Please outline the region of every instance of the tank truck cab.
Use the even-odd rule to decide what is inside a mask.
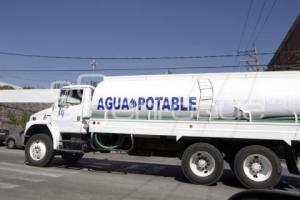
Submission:
[[[34,165],[38,165],[40,166],[48,164],[52,160],[53,156],[48,155],[61,154],[64,159],[68,161],[76,160],[81,158],[85,149],[87,146],[88,121],[91,116],[91,105],[93,93],[95,88],[89,85],[72,85],[63,87],[61,90],[59,98],[57,102],[53,104],[52,108],[47,109],[34,114],[30,118],[29,122],[26,124],[25,135],[25,146],[26,144],[25,152],[27,161]]]

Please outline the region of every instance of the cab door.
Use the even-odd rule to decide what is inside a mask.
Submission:
[[[70,133],[81,133],[82,128],[83,126],[82,122],[83,102],[83,89],[63,89],[61,92],[60,98],[58,104],[56,107],[55,113],[54,120],[53,120],[55,124],[59,129],[61,133],[67,132]]]

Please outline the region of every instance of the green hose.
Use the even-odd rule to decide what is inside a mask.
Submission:
[[[121,147],[124,142],[125,138],[125,135],[117,134],[98,133],[97,133],[94,136],[94,144],[95,144],[97,148],[112,149],[117,149]],[[117,137],[116,139],[112,137]],[[107,140],[109,141],[106,141]]]

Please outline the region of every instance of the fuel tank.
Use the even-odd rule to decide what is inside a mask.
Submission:
[[[279,117],[294,116],[300,113],[300,73],[295,71],[290,71],[286,72],[256,72],[234,73],[217,73],[162,75],[136,76],[127,76],[107,77],[97,86],[93,96],[92,108],[93,118],[124,119],[135,119],[144,120],[148,119],[155,120],[190,120],[235,119],[239,118],[248,119],[261,119],[271,117]]]

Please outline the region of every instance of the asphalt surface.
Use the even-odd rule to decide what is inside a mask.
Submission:
[[[178,159],[172,159],[148,157],[136,157],[118,154],[88,154],[78,163],[74,165],[68,165],[61,160],[58,156],[49,167],[43,168],[28,166],[24,164],[24,150],[9,150],[1,145],[0,150],[0,199],[11,200],[17,200],[21,199],[28,200],[54,200],[58,199],[71,200],[109,199],[113,200],[146,199],[168,199],[177,200],[204,199],[208,200],[213,199],[227,199],[232,195],[240,191],[245,190],[238,182],[229,168],[226,169],[224,174],[218,183],[212,186],[204,186],[189,184],[182,174]],[[282,180],[276,189],[296,192],[300,192],[300,177],[290,175],[285,167]]]

